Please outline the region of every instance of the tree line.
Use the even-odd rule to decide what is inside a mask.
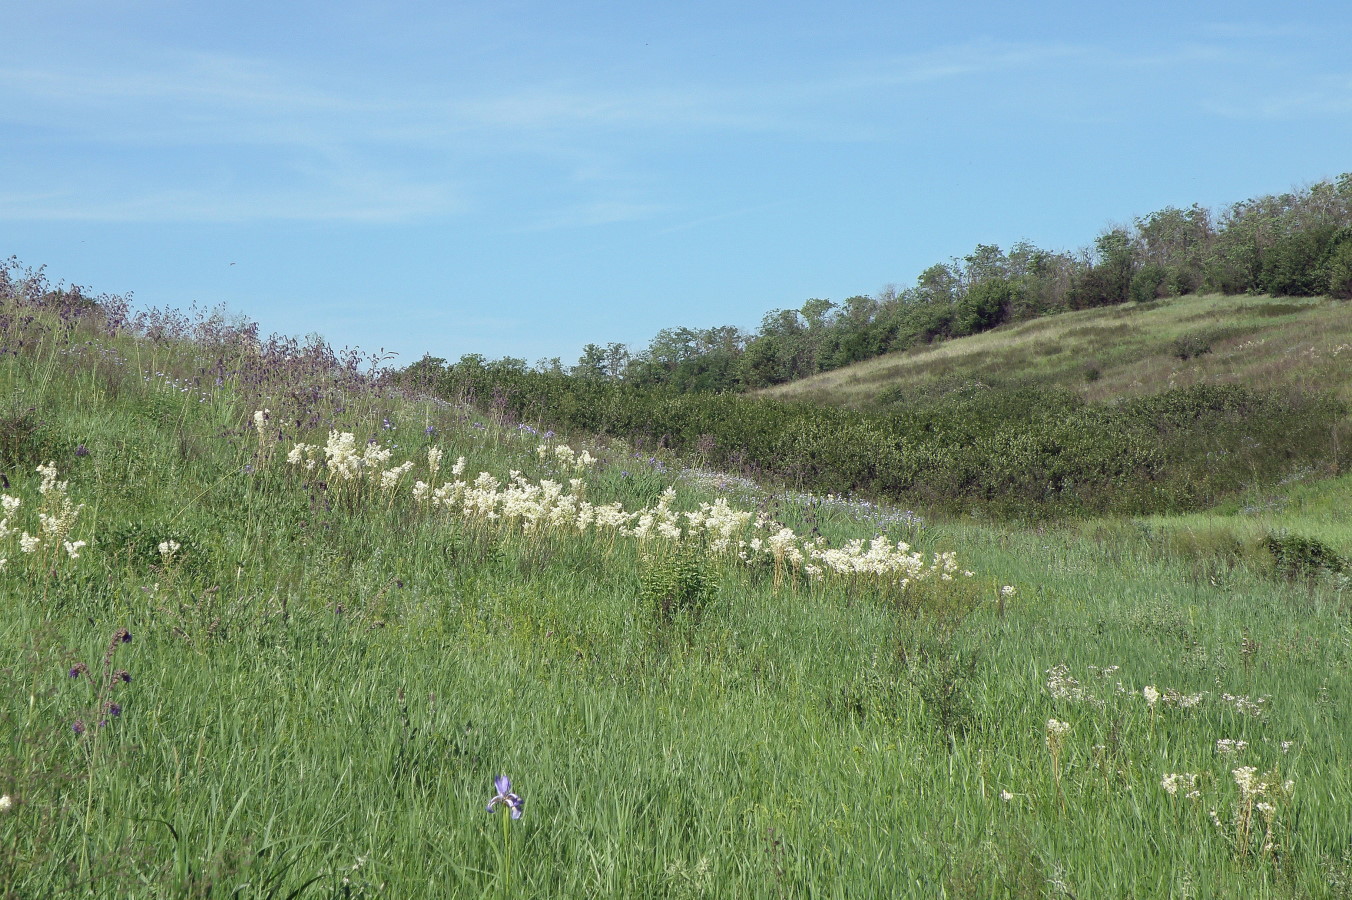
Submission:
[[[975,334],[1004,324],[1066,311],[1200,293],[1352,297],[1352,172],[1290,192],[1244,200],[1214,212],[1197,205],[1184,209],[1171,206],[1102,232],[1091,245],[1074,252],[1049,251],[1021,241],[1006,251],[993,244],[978,244],[969,254],[925,268],[912,287],[850,297],[839,303],[814,297],[795,309],[770,310],[753,333],[732,326],[664,328],[640,351],[619,343],[587,344],[575,366],[565,366],[559,358],[540,360],[532,367],[523,359],[488,360],[476,353],[462,358],[458,366],[502,373],[532,372],[667,388],[679,393],[744,391],[784,383],[926,342]],[[412,366],[410,374],[433,375],[446,361],[428,356]]]

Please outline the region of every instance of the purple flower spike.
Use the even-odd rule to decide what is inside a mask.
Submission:
[[[72,729],[75,735],[79,736],[85,734],[86,726],[82,720],[77,720],[72,723]]]
[[[510,810],[511,819],[520,819],[523,813],[524,805],[524,799],[511,791],[511,782],[507,775],[499,775],[493,780],[497,793],[489,802],[486,808],[488,812],[493,812],[495,806],[499,803],[505,804]]]

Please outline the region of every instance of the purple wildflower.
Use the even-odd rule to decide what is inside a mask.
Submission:
[[[79,736],[85,734],[86,726],[82,720],[76,720],[72,725],[72,729],[75,735]]]
[[[122,712],[122,708],[121,705],[115,702],[109,702],[106,707],[106,711],[109,716],[115,718],[120,716]]]
[[[69,671],[69,677],[75,679],[88,672],[88,667],[82,662],[74,665]]]
[[[505,804],[510,810],[511,819],[520,819],[523,813],[524,799],[511,791],[511,781],[507,775],[499,775],[494,780],[494,785],[497,793],[489,802],[486,808],[487,812],[493,812],[495,806],[499,803]]]
[[[75,456],[80,457],[84,457],[88,456],[90,452],[86,446],[82,444],[79,444],[74,451]]]

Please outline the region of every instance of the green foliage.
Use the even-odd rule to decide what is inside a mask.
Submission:
[[[688,631],[699,626],[718,592],[717,580],[710,568],[706,554],[701,547],[686,543],[669,552],[654,552],[645,557],[641,577],[641,601],[648,608],[659,633],[667,633],[673,630]]]
[[[1179,359],[1186,361],[1212,352],[1213,346],[1213,339],[1210,332],[1202,331],[1194,331],[1182,335],[1174,339],[1171,345],[1171,354]]]
[[[0,472],[27,477],[37,466],[58,458],[64,460],[71,458],[73,448],[63,434],[47,420],[39,416],[36,408],[12,409],[7,415],[0,415]]]
[[[1276,571],[1284,577],[1292,579],[1312,577],[1321,573],[1338,573],[1347,570],[1347,560],[1319,539],[1282,531],[1268,535],[1265,544],[1273,559]]]

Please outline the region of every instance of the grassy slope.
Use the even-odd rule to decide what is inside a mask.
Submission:
[[[1352,305],[1339,301],[1214,295],[1182,297],[1142,306],[1136,304],[1067,313],[1008,326],[966,338],[922,346],[766,390],[768,396],[855,405],[869,404],[891,389],[906,397],[973,380],[994,384],[1012,383],[1066,387],[1077,391],[1091,402],[1108,402],[1116,398],[1146,395],[1199,383],[1232,383],[1335,390],[1345,399],[1352,399]],[[1186,335],[1208,335],[1211,352],[1183,361],[1174,354],[1174,340]]]
[[[421,514],[406,500],[338,504],[264,456],[247,424],[253,408],[267,403],[288,440],[321,440],[328,421],[417,450],[432,441],[477,469],[539,473],[534,438],[459,408],[368,393],[299,401],[232,377],[219,386],[186,348],[117,338],[71,350],[89,335],[53,333],[0,361],[0,388],[10,420],[30,409],[44,422],[28,451],[52,456],[84,509],[73,537],[91,541],[80,558],[37,573],[7,544],[0,580],[0,642],[10,649],[0,716],[0,790],[18,801],[0,820],[0,884],[18,896],[177,897],[286,895],[315,879],[304,896],[426,897],[1327,896],[1334,879],[1351,877],[1352,754],[1338,727],[1352,714],[1348,605],[1333,583],[1274,583],[1255,565],[1203,573],[1186,557],[1164,553],[1132,523],[1103,522],[1041,533],[958,521],[899,531],[927,549],[953,549],[977,574],[977,608],[900,614],[867,592],[782,586],[727,569],[708,620],[688,638],[656,634],[640,597],[645,561],[629,546],[478,533]],[[65,671],[75,660],[97,665],[117,627],[135,634],[114,656],[135,680],[117,691],[123,715],[80,740],[69,729],[90,700]],[[1295,778],[1294,797],[1279,800],[1272,852],[1236,839],[1235,764]],[[595,499],[638,503],[671,478],[609,447],[593,480]],[[779,497],[779,516],[837,541],[874,534],[877,519]],[[502,831],[483,810],[498,772],[511,774],[528,810],[510,832],[514,884],[503,884]],[[1196,709],[1148,708],[1142,686],[1209,692]],[[1064,662],[1089,692],[1083,699],[1052,697],[1043,673]],[[1168,796],[1159,785],[1165,772],[1202,773],[1200,801]],[[1051,717],[1070,723],[1054,780],[1044,727]],[[1270,697],[1261,716],[1242,715],[1221,693]],[[141,551],[168,537],[185,545],[171,566]],[[36,475],[12,470],[10,492],[36,503]],[[1218,738],[1248,739],[1242,758],[1215,754]],[[1002,618],[991,599],[1002,582],[1019,588]],[[710,495],[684,485],[682,508]],[[1100,678],[1088,666],[1122,666]]]

